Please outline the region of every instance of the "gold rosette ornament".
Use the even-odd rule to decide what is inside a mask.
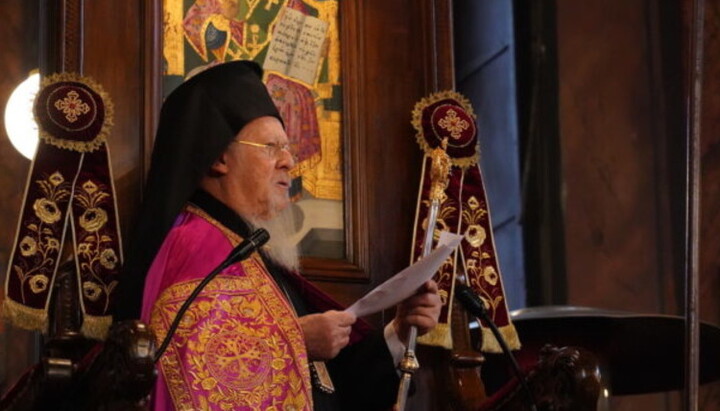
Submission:
[[[424,98],[416,104],[412,116],[412,124],[416,131],[417,142],[425,154],[416,210],[411,260],[416,262],[423,254],[423,244],[427,230],[433,230],[433,244],[438,240],[440,230],[445,230],[464,236],[461,245],[435,275],[443,305],[438,325],[434,330],[418,339],[419,343],[452,349],[453,344],[451,334],[452,305],[456,278],[465,278],[467,284],[484,301],[490,315],[511,348],[518,349],[520,344],[516,331],[510,320],[492,234],[490,214],[481,173],[478,165],[479,157],[476,117],[468,100],[459,93],[452,91],[442,91]],[[443,193],[434,193],[438,186],[432,184],[439,150],[444,151],[449,158],[450,168],[448,182],[442,187]],[[484,352],[502,352],[499,344],[486,324],[479,319],[482,332],[482,345],[480,349]],[[432,201],[440,197],[440,204],[436,219],[432,214]]]
[[[73,73],[60,73],[44,77],[34,103],[33,112],[39,129],[40,141],[29,173],[14,246],[5,283],[5,296],[2,309],[3,316],[19,327],[46,332],[48,325],[48,309],[66,235],[71,235],[83,319],[82,332],[90,338],[104,338],[112,319],[110,315],[113,291],[117,284],[122,252],[116,201],[106,140],[113,122],[113,105],[101,86],[89,78]]]

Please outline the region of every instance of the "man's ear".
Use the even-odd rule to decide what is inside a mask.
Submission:
[[[229,170],[227,163],[227,153],[223,152],[219,158],[213,162],[211,166],[209,171],[211,175],[221,176],[227,174]]]

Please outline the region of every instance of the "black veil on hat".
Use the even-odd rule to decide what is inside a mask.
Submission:
[[[251,121],[259,117],[272,116],[282,120],[261,79],[263,70],[256,63],[248,61],[235,61],[218,65],[199,73],[182,84],[168,96],[162,107],[141,209],[119,287],[115,320],[139,318],[145,278],[157,252],[175,219],[199,184],[200,180],[243,127]]]

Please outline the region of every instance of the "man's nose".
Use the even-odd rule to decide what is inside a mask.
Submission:
[[[296,158],[294,154],[287,148],[283,148],[280,152],[280,157],[278,160],[278,166],[281,168],[291,169],[295,166],[296,162]]]

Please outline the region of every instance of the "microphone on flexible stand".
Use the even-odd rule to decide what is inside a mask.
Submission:
[[[270,238],[269,233],[264,229],[258,229],[231,251],[229,255],[211,272],[199,283],[178,311],[162,343],[156,352],[153,362],[156,363],[167,348],[184,314],[195,299],[207,284],[222,271],[231,265],[247,258],[259,247],[265,244]]]
[[[456,297],[464,308],[473,315],[481,319],[487,323],[496,339],[500,345],[504,354],[509,361],[519,381],[523,388],[527,393],[531,410],[536,411],[537,409],[534,397],[528,385],[525,377],[522,373],[516,360],[494,322],[490,318],[484,304],[481,300],[470,287],[457,281],[455,287],[456,293]]]

